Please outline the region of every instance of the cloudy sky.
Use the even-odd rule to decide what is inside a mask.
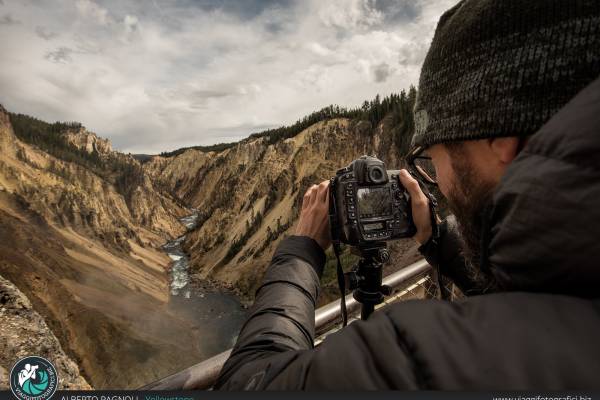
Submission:
[[[76,120],[101,136],[110,138],[115,148],[128,152],[154,153],[186,146],[234,141],[267,128],[289,124],[309,113],[332,103],[352,108],[377,94],[386,95],[417,83],[420,69],[439,16],[457,0],[148,0],[142,1],[94,0],[0,0],[0,103],[11,111],[29,114],[48,121]]]

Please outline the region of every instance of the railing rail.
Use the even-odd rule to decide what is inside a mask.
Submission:
[[[221,369],[231,353],[230,349],[181,371],[140,388],[140,390],[164,390],[197,389],[209,389],[215,382]],[[428,271],[432,267],[424,260],[420,260],[388,276],[383,279],[383,284],[390,286],[393,289],[397,289],[409,280]],[[341,318],[340,301],[336,300],[316,310],[315,315],[315,326],[317,333],[323,332],[330,327]],[[345,297],[347,310],[349,315],[357,312],[360,308],[360,304],[350,294]]]

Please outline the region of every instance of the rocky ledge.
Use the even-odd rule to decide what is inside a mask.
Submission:
[[[74,390],[90,390],[90,386],[82,376],[76,363],[65,354],[59,342],[42,317],[33,309],[30,301],[23,293],[10,282],[0,276],[0,390],[9,389],[9,374],[13,364],[18,360],[24,357],[34,355],[40,356],[51,361],[57,370],[59,381],[59,389]]]

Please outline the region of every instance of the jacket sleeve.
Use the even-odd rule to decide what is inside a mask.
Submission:
[[[432,266],[443,276],[449,279],[467,296],[489,293],[491,289],[489,283],[485,282],[482,277],[476,278],[473,273],[473,268],[469,267],[461,251],[461,240],[455,217],[451,215],[444,220],[440,225],[440,237],[437,243],[431,240],[419,247],[419,251]]]
[[[320,346],[314,348],[314,333],[315,304],[319,289],[319,280],[325,261],[324,252],[313,240],[305,237],[291,236],[280,243],[267,270],[248,319],[243,326],[230,357],[225,364],[213,389],[222,390],[320,390],[335,389],[339,390],[391,388],[417,388],[414,363],[406,350],[410,347],[399,334],[386,313],[376,313],[367,321],[356,321],[344,329],[328,336]]]
[[[256,299],[229,358],[225,364],[215,385],[215,389],[258,389],[264,387],[272,377],[296,356],[298,351],[314,348],[315,323],[315,308],[320,286],[319,282],[325,262],[325,253],[313,239],[302,236],[292,236],[283,240],[279,245],[265,274],[262,284],[256,293]]]

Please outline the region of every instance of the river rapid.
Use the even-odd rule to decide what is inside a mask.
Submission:
[[[234,294],[216,288],[208,282],[199,280],[190,272],[189,258],[182,249],[186,234],[164,244],[163,249],[172,260],[169,270],[170,290],[170,301],[169,306],[172,311],[191,322],[193,330],[198,331],[204,352],[207,358],[230,348],[234,345],[239,331],[248,313]],[[179,220],[187,227],[188,232],[196,228],[198,216],[196,212]]]

